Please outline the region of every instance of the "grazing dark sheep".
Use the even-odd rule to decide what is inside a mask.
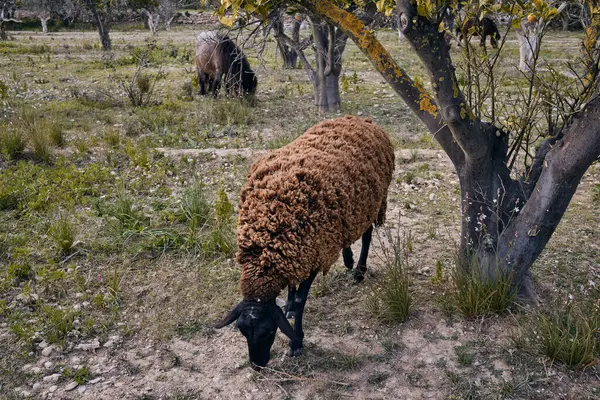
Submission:
[[[485,46],[487,37],[489,36],[491,44],[494,49],[498,49],[498,41],[502,38],[495,22],[492,18],[486,16],[479,20],[476,18],[471,18],[467,20],[462,24],[459,23],[456,28],[457,35],[460,41],[465,40],[471,36],[480,36],[480,46]]]
[[[303,345],[302,317],[311,284],[319,272],[327,273],[342,249],[345,266],[351,270],[353,266],[353,257],[350,245],[362,236],[362,247],[355,274],[356,281],[362,280],[365,272],[373,225],[384,223],[387,193],[394,167],[394,151],[387,133],[369,120],[351,116],[347,116],[315,125],[290,144],[255,162],[240,196],[237,261],[242,268],[241,287],[243,299],[215,328],[221,328],[237,320],[237,326],[247,339],[250,360],[254,367],[264,367],[269,360],[271,347],[278,327],[290,338],[290,356],[301,356]],[[288,286],[287,317],[296,316],[294,329],[289,323],[284,313],[276,304],[276,297]]]
[[[255,73],[253,72],[247,59],[242,52],[228,36],[209,31],[200,33],[197,37],[195,62],[199,87],[199,91],[200,95],[207,95],[207,86],[215,98],[217,97],[223,76],[225,80],[225,87],[227,96],[231,95],[238,96],[244,94],[254,94],[257,86],[257,79]]]

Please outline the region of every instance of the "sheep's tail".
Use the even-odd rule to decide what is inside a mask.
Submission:
[[[375,222],[375,226],[382,226],[385,222],[387,207],[387,192],[383,200],[376,219]]]

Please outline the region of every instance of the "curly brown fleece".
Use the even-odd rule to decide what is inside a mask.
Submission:
[[[385,216],[386,198],[394,167],[394,151],[387,133],[369,120],[351,116],[323,122],[311,128],[290,144],[258,160],[253,164],[247,181],[241,192],[237,236],[238,248],[237,261],[242,267],[241,288],[244,298],[250,300],[265,300],[274,298],[288,285],[296,285],[308,278],[312,271],[327,272],[339,256],[339,251],[357,241],[373,222],[381,224]]]

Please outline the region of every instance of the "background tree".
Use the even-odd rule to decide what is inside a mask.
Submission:
[[[298,56],[297,52],[292,48],[284,38],[285,32],[285,25],[283,20],[282,11],[275,14],[271,23],[274,34],[277,44],[278,51],[282,58],[284,69],[297,69]],[[293,20],[291,28],[291,34],[288,35],[293,42],[300,43],[300,31],[302,20],[301,15],[297,14]]]
[[[14,18],[13,14],[16,8],[16,0],[0,0],[0,40],[8,40],[8,36],[5,29],[5,22],[22,22],[19,20]]]
[[[50,19],[66,17],[73,12],[72,7],[73,6],[71,2],[67,0],[22,0],[20,4],[22,8],[30,12],[38,18],[40,19],[43,33],[47,33],[47,24]]]
[[[175,18],[177,14],[178,3],[174,0],[159,0],[159,10],[161,17],[164,22],[166,31],[170,31],[172,22]]]
[[[167,31],[170,31],[171,24],[176,15],[177,9],[177,3],[173,0],[130,0],[128,5],[134,10],[142,15],[144,19],[145,25],[149,28],[153,35],[157,35],[159,27],[160,21],[164,21],[165,27]]]
[[[486,82],[480,82],[479,89],[488,102],[470,102],[465,95],[445,38],[447,28],[441,23],[448,11],[455,13],[459,10],[456,1],[419,0],[377,1],[379,9],[389,14],[396,7],[402,32],[421,61],[431,80],[432,93],[405,72],[362,21],[343,8],[349,5],[346,1],[298,0],[295,4],[354,41],[387,82],[426,126],[448,155],[456,170],[460,182],[462,201],[462,216],[459,265],[464,270],[477,267],[489,280],[501,275],[510,276],[523,299],[535,300],[530,268],[549,240],[565,212],[585,171],[600,155],[600,99],[598,92],[600,9],[588,3],[592,17],[582,45],[582,62],[567,66],[576,78],[566,81],[567,77],[559,73],[543,75],[535,71],[527,81],[523,95],[527,102],[506,110],[516,115],[502,123],[493,104],[498,104],[498,86],[494,72],[498,65],[498,55],[487,54],[484,48],[480,54],[489,71]],[[551,20],[559,11],[542,0],[531,2],[509,1],[489,5],[489,11],[503,11],[520,20],[533,12],[543,20]],[[246,10],[264,6],[261,1],[236,0],[224,2],[220,12],[229,11],[235,15]],[[534,127],[545,130],[544,136],[531,134]],[[274,1],[268,6],[276,7],[284,3]],[[544,115],[550,123],[539,123]]]
[[[110,26],[113,10],[116,5],[115,0],[82,0],[84,6],[91,14],[93,23],[97,28],[102,46],[104,50],[110,50],[112,46],[109,31],[110,33]]]

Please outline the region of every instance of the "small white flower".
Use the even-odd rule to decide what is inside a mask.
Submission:
[[[515,207],[513,211],[518,213],[520,210],[518,207]]]

